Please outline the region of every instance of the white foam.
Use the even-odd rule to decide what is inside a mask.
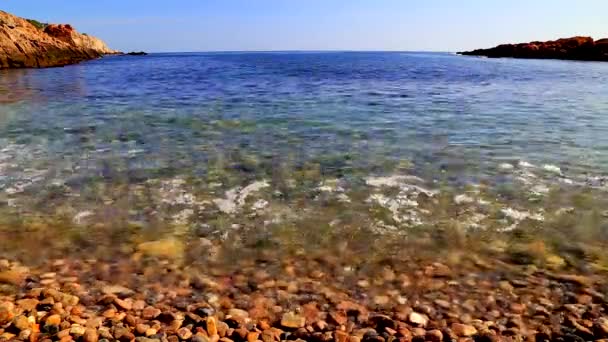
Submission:
[[[560,175],[562,174],[561,168],[557,166],[549,164],[545,164],[544,166],[543,164],[543,170],[548,171],[546,172],[554,173]]]
[[[370,177],[366,178],[366,184],[373,187],[399,187],[406,182],[424,182],[424,180],[420,178],[415,176],[405,175],[392,175],[394,176],[382,177]]]
[[[499,169],[505,171],[510,171],[514,169],[514,166],[512,164],[508,163],[503,163],[499,165]]]
[[[526,161],[519,161],[518,166],[522,168],[535,168],[535,165],[532,164]]]

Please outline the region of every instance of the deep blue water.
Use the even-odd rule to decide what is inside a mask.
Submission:
[[[193,53],[111,57],[63,68],[36,70],[9,70],[0,73],[0,191],[18,183],[66,182],[75,186],[93,179],[139,182],[164,174],[208,175],[211,165],[236,170],[249,179],[271,174],[285,165],[295,170],[313,162],[325,176],[342,176],[359,173],[390,174],[395,167],[409,161],[415,174],[432,177],[443,174],[456,181],[494,181],[500,163],[524,161],[539,165],[553,164],[570,173],[605,174],[608,170],[608,64],[543,60],[484,59],[432,53]]]

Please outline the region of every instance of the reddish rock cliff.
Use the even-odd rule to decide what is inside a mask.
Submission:
[[[44,67],[62,66],[100,57],[105,54],[118,53],[108,48],[104,42],[94,37],[78,33],[69,25],[49,25],[44,28],[37,27],[28,21],[0,10],[0,69],[11,68]]]
[[[508,57],[515,58],[554,59],[580,60],[593,61],[608,61],[608,39],[603,39],[595,41],[590,37],[573,37],[544,42],[535,42],[516,44],[505,44],[489,49],[482,49],[459,53],[465,55],[484,56],[492,58]]]

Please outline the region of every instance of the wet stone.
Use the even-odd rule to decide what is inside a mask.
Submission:
[[[606,318],[602,317],[602,318],[597,319],[594,325],[595,330],[600,337],[608,337],[608,318]]]
[[[17,301],[17,305],[22,309],[27,312],[32,310],[35,309],[39,302],[37,299],[29,298],[25,298],[27,299],[22,299]]]
[[[87,329],[79,325],[73,325],[70,329],[70,334],[76,336],[81,336],[85,334],[86,330]]]
[[[135,342],[161,342],[161,340],[156,338],[140,337],[136,337],[135,340]],[[102,340],[98,341],[101,342],[102,342]],[[107,341],[106,339],[105,341]]]
[[[228,315],[232,316],[233,317],[240,318],[244,319],[249,317],[249,313],[247,311],[239,309],[233,308],[228,311]]]
[[[52,315],[45,319],[45,325],[50,326],[59,326],[61,323],[61,317],[58,315]]]
[[[409,322],[414,325],[416,326],[425,327],[428,323],[428,319],[426,315],[415,312],[412,312],[408,317]]]
[[[118,298],[115,298],[114,302],[118,308],[129,311],[130,310],[134,307],[133,306],[132,301],[128,300],[124,300],[117,297]]]
[[[193,334],[192,334],[191,330],[185,327],[184,327],[177,330],[177,334],[181,340],[187,340],[191,338]]]
[[[335,342],[348,342],[349,337],[348,333],[344,332],[344,331],[339,330],[334,332],[334,338]]]
[[[473,326],[459,323],[456,323],[452,324],[451,328],[454,333],[455,334],[460,337],[469,337],[474,335],[477,333],[477,329]]]
[[[305,318],[301,316],[291,312],[290,313],[286,313],[282,316],[281,323],[282,326],[288,328],[293,328],[291,329],[304,327],[305,323]]]
[[[427,332],[425,336],[426,341],[435,342],[441,342],[443,339],[443,333],[439,330],[436,329],[428,331]]]
[[[330,318],[332,319],[335,324],[339,325],[343,325],[347,323],[348,319],[346,312],[345,312],[341,310],[339,311],[333,311],[329,313]]]
[[[89,328],[88,330],[87,328],[82,338],[83,342],[98,342],[99,337],[97,331],[94,329]]]
[[[147,306],[142,312],[142,317],[147,320],[151,320],[156,318],[161,314],[161,310],[157,308],[151,306]]]
[[[208,317],[206,320],[206,324],[207,332],[209,335],[209,336],[218,335],[217,323],[215,318],[213,317]]]
[[[13,321],[13,326],[19,330],[22,331],[27,329],[30,327],[30,323],[27,317],[23,315],[18,315]]]

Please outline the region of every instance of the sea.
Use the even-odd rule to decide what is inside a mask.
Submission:
[[[219,52],[215,53],[153,53],[146,56],[112,56],[67,67],[0,71],[0,216],[5,224],[57,221],[82,228],[95,225],[162,226],[177,235],[220,236],[245,229],[270,232],[280,226],[306,227],[311,224],[329,230],[339,227],[367,227],[375,234],[403,235],[453,218],[463,230],[493,229],[508,232],[579,208],[601,212],[608,182],[608,63],[464,57],[447,53],[395,52]],[[582,195],[594,196],[592,201],[581,200]]]

